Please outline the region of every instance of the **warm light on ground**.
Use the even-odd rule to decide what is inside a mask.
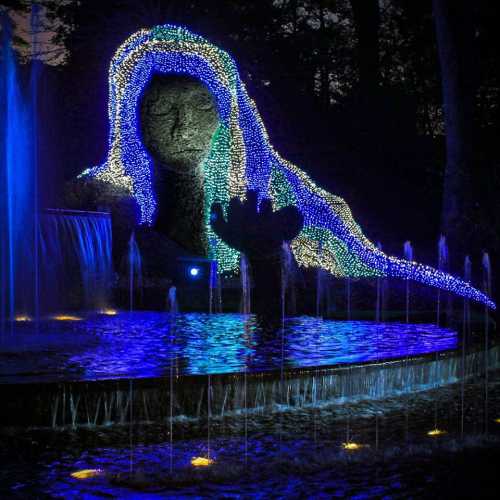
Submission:
[[[190,464],[196,467],[204,467],[212,465],[214,462],[214,460],[209,458],[203,457],[193,457]]]
[[[26,315],[18,315],[16,316],[15,317],[15,321],[18,322],[28,322],[32,320],[32,319],[30,316]]]
[[[435,437],[443,435],[447,433],[446,431],[442,430],[436,428],[427,432],[427,435],[433,437]]]
[[[104,309],[100,311],[100,314],[106,315],[113,316],[118,314],[118,311],[113,309]]]
[[[102,474],[102,470],[100,469],[84,469],[82,470],[76,471],[72,473],[71,472],[71,477],[75,478],[76,479],[86,479],[98,476],[98,475]]]
[[[56,315],[51,317],[51,319],[59,321],[78,321],[82,320],[82,318],[77,316],[69,315]]]
[[[344,442],[346,443],[342,443],[342,447],[346,450],[353,451],[361,449],[364,445],[358,443],[352,442]]]

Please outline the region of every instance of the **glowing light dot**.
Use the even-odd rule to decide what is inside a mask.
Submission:
[[[100,475],[104,472],[100,469],[81,469],[83,470],[76,471],[70,474],[72,478],[78,479],[81,480],[92,478]]]
[[[440,430],[442,429],[435,428],[427,432],[427,435],[431,437],[438,437],[446,434],[448,433],[444,430]]]
[[[26,315],[18,315],[14,318],[16,322],[27,322],[32,321],[32,318],[30,316]]]
[[[195,267],[191,267],[193,268],[190,268],[189,273],[192,277],[197,277],[199,275],[200,271],[200,269]]]
[[[78,321],[82,320],[82,318],[77,316],[71,315],[56,315],[51,318],[52,319],[58,321]]]
[[[346,442],[342,444],[342,446],[345,450],[354,451],[358,450],[364,447],[364,445],[358,443],[352,442]]]
[[[210,458],[206,457],[193,457],[191,461],[191,465],[195,467],[206,467],[212,465],[214,462],[214,460]]]
[[[105,309],[100,311],[100,314],[104,315],[113,316],[118,314],[118,311],[113,309]]]

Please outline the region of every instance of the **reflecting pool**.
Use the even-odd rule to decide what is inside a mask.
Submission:
[[[314,367],[392,359],[454,349],[458,346],[457,332],[429,324],[380,323],[364,321],[331,321],[308,317],[285,319],[284,328],[270,329],[260,324],[254,316],[234,314],[174,314],[154,312],[124,312],[112,315],[97,314],[59,321],[57,316],[42,322],[36,327],[29,321],[17,322],[14,333],[0,337],[0,383],[64,380],[86,380],[167,376],[174,366],[176,374],[202,375],[275,370],[281,368]]]

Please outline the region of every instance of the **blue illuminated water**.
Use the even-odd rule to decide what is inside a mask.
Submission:
[[[356,402],[341,406],[321,406],[312,410],[287,411],[283,419],[276,418],[276,414],[253,415],[249,422],[248,439],[244,439],[244,422],[241,416],[213,422],[210,456],[215,462],[208,468],[194,468],[191,464],[192,457],[207,457],[208,443],[204,422],[175,419],[174,438],[171,442],[169,423],[103,427],[83,432],[30,430],[15,440],[10,432],[0,448],[0,498],[128,499],[197,498],[265,499],[272,498],[435,498],[438,490],[441,498],[498,498],[497,470],[499,458],[500,426],[493,427],[489,439],[477,433],[477,422],[481,422],[480,403],[482,399],[481,382],[468,384],[467,399],[469,403],[468,436],[458,439],[459,392],[456,386],[443,387],[436,392],[415,393],[409,403],[407,416],[402,412],[405,402],[399,398]],[[448,433],[438,438],[427,435],[433,424],[433,400],[439,398],[441,411],[440,423]],[[348,423],[351,440],[362,445],[361,449],[352,452],[342,449]],[[500,407],[500,384],[494,383],[491,394],[492,410],[497,414]],[[100,470],[96,477],[79,480],[70,475],[85,469]],[[23,454],[20,449],[27,441],[32,445]],[[498,383],[500,374],[496,372],[494,380]]]
[[[16,323],[16,336],[0,343],[0,383],[16,380],[35,381],[66,379],[90,380],[135,377],[152,377],[168,375],[171,360],[175,359],[177,374],[220,374],[244,371],[253,372],[278,369],[281,363],[281,335],[263,328],[253,316],[234,314],[210,314],[198,313],[174,315],[156,312],[124,312],[114,316],[94,315],[79,321],[44,321],[40,323],[38,335],[33,335],[33,326],[29,323]],[[284,337],[284,368],[312,367],[391,359],[457,348],[457,335],[454,331],[429,324],[380,323],[360,321],[330,321],[309,317],[286,319]]]
[[[132,232],[128,245],[128,252],[127,261],[129,281],[129,309],[132,313],[134,309],[134,296],[138,295],[140,299],[142,291],[142,259],[140,251],[135,238],[135,234]]]
[[[111,219],[109,214],[87,212],[74,212],[59,210],[47,210],[40,216],[39,235],[39,247],[41,304],[44,311],[60,311],[70,306],[91,309],[104,309],[107,305],[112,277],[112,234]]]
[[[37,171],[35,115],[36,104],[36,72],[34,70],[28,91],[23,92],[15,57],[10,44],[10,28],[6,15],[0,19],[2,26],[2,47],[0,59],[0,325],[3,318],[12,318],[16,311],[27,309],[36,310],[37,281],[35,237],[36,238]],[[37,70],[35,63],[32,69]]]

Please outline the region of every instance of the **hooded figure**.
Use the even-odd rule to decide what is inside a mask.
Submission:
[[[386,255],[364,236],[344,200],[315,185],[305,172],[284,159],[273,149],[255,104],[249,97],[233,60],[226,52],[182,27],[163,25],[135,33],[119,47],[111,63],[109,75],[109,109],[110,131],[108,155],[104,163],[82,173],[80,177],[91,177],[119,188],[135,198],[139,208],[137,224],[154,225],[158,216],[161,197],[157,187],[154,162],[144,143],[139,124],[140,102],[145,89],[155,74],[185,76],[201,81],[213,96],[218,116],[214,131],[205,153],[201,155],[197,171],[200,179],[202,208],[199,212],[206,256],[217,260],[219,272],[237,271],[239,264],[239,252],[220,239],[211,227],[210,216],[212,204],[219,203],[225,211],[231,198],[238,197],[243,200],[249,190],[257,193],[258,200],[269,198],[275,211],[293,204],[302,213],[303,227],[289,245],[299,267],[320,267],[337,277],[374,277],[387,276],[408,279],[439,288],[482,303],[494,308],[495,304],[484,294],[464,281],[428,266]]]

